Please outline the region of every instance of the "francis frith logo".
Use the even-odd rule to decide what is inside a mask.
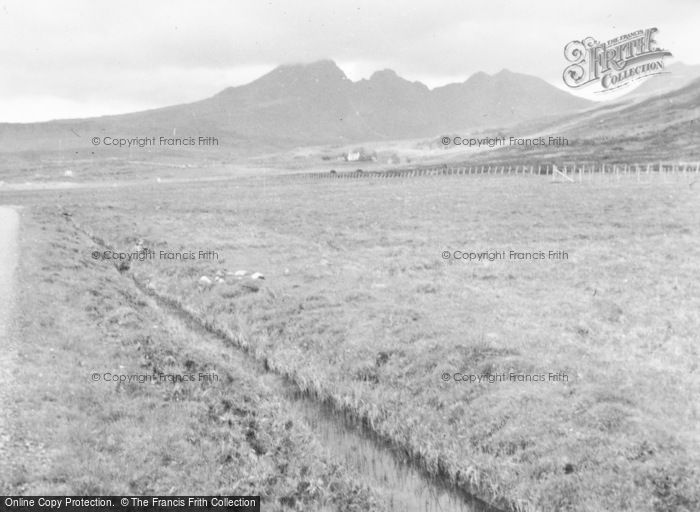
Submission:
[[[590,86],[596,88],[595,92],[607,92],[626,86],[635,81],[644,79],[664,71],[664,58],[672,55],[669,51],[658,47],[655,37],[658,28],[648,28],[619,36],[605,42],[600,42],[591,37],[569,42],[564,49],[565,58],[571,63],[564,71],[563,76],[564,83],[571,88]]]

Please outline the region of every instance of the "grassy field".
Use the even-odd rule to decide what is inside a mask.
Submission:
[[[14,370],[13,411],[5,411],[13,426],[5,469],[0,478],[0,494],[27,494],[150,495],[185,494],[262,495],[263,510],[384,510],[384,504],[368,489],[355,483],[357,477],[331,460],[305,427],[252,371],[230,357],[231,348],[205,337],[193,335],[183,324],[163,313],[114,268],[90,258],[89,240],[58,214],[55,206],[42,207],[40,203],[55,201],[55,194],[41,197],[15,196],[14,203],[26,203],[22,211],[19,279],[18,316],[11,334],[17,341]],[[170,380],[118,382],[116,375],[194,375],[194,381],[174,382]]]
[[[40,211],[59,219],[66,212],[75,223],[127,253],[146,246],[157,256],[121,268],[156,293],[173,299],[305,389],[356,415],[375,431],[403,448],[430,472],[507,509],[587,511],[693,511],[700,507],[697,328],[700,323],[699,245],[700,203],[697,190],[681,183],[658,184],[616,183],[551,184],[546,178],[442,177],[406,180],[299,183],[254,179],[215,183],[155,184],[104,191],[66,192],[54,195]],[[454,251],[565,252],[569,259],[468,261],[454,259]],[[65,249],[65,266],[87,265],[92,273],[113,272],[112,261],[92,260],[91,251],[105,249],[87,242]],[[136,316],[127,326],[113,325],[115,339],[128,340],[143,332],[144,321]],[[215,251],[219,259],[169,260],[159,253]],[[463,382],[464,375],[506,375],[503,382]],[[239,279],[229,274],[239,270],[264,273],[265,280]],[[109,325],[110,310],[94,312],[97,325]],[[518,380],[544,374],[544,382]],[[566,374],[567,380],[551,380],[550,375]],[[203,275],[211,279],[212,286],[199,283]],[[64,276],[64,290],[75,278]]]

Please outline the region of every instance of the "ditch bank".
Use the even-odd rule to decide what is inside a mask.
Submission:
[[[241,365],[250,368],[302,418],[323,445],[335,459],[354,469],[363,478],[363,482],[387,496],[392,509],[399,511],[414,512],[533,512],[537,509],[526,501],[515,502],[498,497],[493,489],[476,483],[473,475],[452,471],[439,457],[434,461],[414,447],[400,443],[381,432],[376,426],[375,418],[320,387],[304,381],[274,365],[266,356],[251,352],[247,341],[227,327],[207,320],[199,313],[181,302],[179,298],[167,295],[140,281],[128,269],[114,265],[116,270],[132,281],[140,292],[153,299],[164,313],[181,321],[187,328],[201,336],[212,336],[235,349],[233,355]],[[77,230],[104,249],[117,250],[109,242],[75,222],[70,214],[63,213],[64,218]]]

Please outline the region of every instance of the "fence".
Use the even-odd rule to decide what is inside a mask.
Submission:
[[[621,180],[631,178],[639,182],[650,182],[654,180],[667,181],[685,179],[696,181],[700,176],[700,163],[665,162],[643,163],[615,163],[581,162],[577,163],[550,163],[523,165],[492,164],[488,165],[422,167],[409,169],[338,171],[286,174],[284,178],[295,180],[347,180],[370,179],[388,179],[439,176],[550,176],[552,181],[575,182],[589,181],[596,178]]]
[[[563,164],[559,167],[554,165],[551,173],[553,181],[583,182],[598,179],[612,179],[618,181],[625,179],[633,179],[640,183],[665,182],[682,180],[695,181],[700,177],[700,163],[664,162],[653,162],[655,163],[613,164],[604,163],[600,164],[575,164]]]

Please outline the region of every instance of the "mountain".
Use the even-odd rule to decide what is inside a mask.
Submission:
[[[619,152],[627,152],[641,159],[665,158],[670,159],[700,159],[700,78],[679,89],[652,97],[614,112],[604,113],[593,120],[581,122],[566,132],[572,136],[587,140],[589,146],[599,148],[597,152],[600,156],[607,154],[611,158],[619,157]]]
[[[681,147],[691,145],[697,147],[700,143],[700,79],[696,79],[682,88],[627,104],[602,106],[584,113],[571,115],[561,126],[548,128],[558,130],[565,136],[581,140],[611,141],[634,140],[653,140],[657,150],[660,146],[669,144]]]
[[[666,93],[683,87],[700,77],[700,65],[689,65],[679,62],[668,66],[663,73],[651,77],[631,92],[623,97],[624,99],[646,97]]]
[[[401,138],[408,138],[418,133],[424,133],[431,125],[436,126],[439,122],[439,115],[433,104],[430,90],[423,84],[419,82],[410,82],[398,76],[393,70],[383,70],[374,73],[369,80],[361,80],[353,85],[352,102],[357,116],[363,120],[363,124],[371,138],[386,139],[396,138],[394,134],[401,134]]]
[[[509,148],[478,156],[478,159],[510,160],[520,163],[526,160],[539,162],[563,158],[568,162],[577,161],[646,162],[658,160],[674,160],[700,162],[700,77],[679,89],[634,101],[609,103],[581,112],[522,123],[512,128],[513,133],[525,133],[531,136],[565,136],[571,143],[567,146],[544,146],[528,150]]]
[[[228,88],[210,98],[192,103],[130,114],[78,120],[66,120],[26,125],[0,125],[0,147],[20,149],[39,140],[55,141],[59,137],[61,147],[89,146],[90,137],[214,136],[225,146],[270,148],[374,140],[417,138],[458,131],[466,134],[476,129],[507,126],[546,115],[557,115],[589,108],[593,103],[562,91],[538,78],[504,70],[492,76],[480,72],[461,83],[451,84],[431,90],[420,82],[409,82],[390,70],[377,71],[367,80],[351,81],[333,61],[324,60],[314,63],[282,66],[246,85]]]
[[[477,73],[461,84],[452,84],[435,89],[432,93],[435,97],[434,103],[444,121],[443,129],[455,130],[466,127],[475,128],[506,126],[547,115],[555,115],[583,109],[593,104],[552,86],[543,80],[531,76],[503,70],[492,76],[482,73]],[[469,124],[464,123],[469,119]]]

